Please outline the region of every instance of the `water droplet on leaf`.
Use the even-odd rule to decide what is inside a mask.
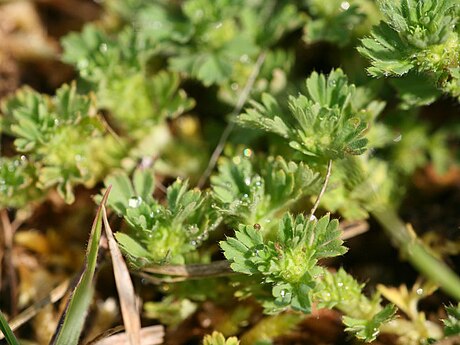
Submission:
[[[142,198],[139,196],[134,196],[130,198],[128,202],[128,206],[131,208],[136,208],[140,206],[142,202]]]
[[[108,49],[108,45],[106,43],[102,43],[99,47],[100,52],[102,53],[106,53]]]
[[[343,1],[340,6],[342,10],[348,10],[350,7],[350,3],[347,1]]]
[[[251,149],[247,148],[243,150],[243,154],[244,156],[249,158],[250,157],[253,155],[253,151]]]

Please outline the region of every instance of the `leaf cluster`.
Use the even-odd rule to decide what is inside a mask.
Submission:
[[[218,166],[218,173],[211,177],[212,194],[215,201],[215,207],[227,220],[230,224],[235,225],[239,223],[246,224],[260,223],[269,228],[272,220],[288,209],[303,196],[308,196],[319,192],[319,174],[314,172],[305,163],[286,162],[282,157],[252,158],[244,156],[234,156],[232,159],[226,158],[221,159]],[[247,153],[252,155],[252,151],[246,149]]]
[[[238,116],[237,122],[245,126],[259,129],[279,135],[289,142],[291,147],[307,156],[320,160],[325,161],[343,158],[346,154],[357,155],[363,153],[366,149],[367,140],[364,136],[367,126],[364,115],[354,108],[351,101],[356,86],[348,84],[347,78],[341,70],[337,69],[332,71],[327,77],[315,72],[306,80],[307,94],[301,94],[297,97],[290,96],[288,103],[288,114],[283,110],[275,99],[270,95],[266,94],[262,95],[262,103],[252,102],[252,108],[247,109],[245,113]]]
[[[131,28],[126,28],[114,37],[93,26],[87,25],[81,33],[71,33],[63,39],[64,52],[63,60],[76,66],[82,78],[90,83],[91,87],[97,94],[98,106],[110,110],[118,127],[136,137],[142,137],[147,129],[162,122],[167,118],[174,118],[193,107],[194,103],[179,86],[181,80],[177,74],[163,69],[152,74],[150,64],[155,52],[154,43]]]
[[[215,331],[210,335],[206,335],[203,340],[203,345],[237,345],[240,343],[236,337],[231,337],[227,339],[225,339],[225,337],[220,333]]]
[[[459,335],[460,333],[460,306],[455,306],[451,305],[446,307],[447,317],[446,319],[442,320],[444,324],[444,333],[446,336],[450,336]]]
[[[300,214],[295,217],[287,213],[279,223],[278,231],[274,240],[265,240],[259,225],[240,225],[234,236],[220,243],[227,259],[232,262],[231,266],[234,271],[250,275],[261,284],[271,288],[271,298],[261,295],[265,311],[269,313],[277,313],[289,307],[307,313],[311,312],[312,304],[316,303],[320,308],[337,308],[345,314],[343,319],[348,331],[353,332],[360,340],[373,341],[379,333],[380,326],[392,320],[397,309],[392,305],[381,307],[379,294],[369,300],[363,293],[363,284],[359,283],[342,269],[334,274],[318,264],[318,260],[343,255],[347,250],[342,244],[337,220],[331,220],[328,214],[318,220],[314,218],[309,220]]]
[[[302,214],[295,217],[287,213],[279,223],[276,240],[265,242],[260,229],[260,225],[240,225],[234,236],[220,243],[226,258],[233,262],[231,266],[234,271],[251,275],[256,274],[261,276],[260,281],[271,286],[273,299],[272,303],[266,303],[265,307],[268,312],[275,312],[288,307],[305,312],[310,312],[312,303],[311,299],[312,291],[316,285],[316,280],[322,271],[317,265],[318,260],[344,254],[347,250],[342,246],[337,220],[330,221],[329,216],[325,216],[318,220],[307,220]]]
[[[371,61],[372,66],[368,68],[368,72],[374,77],[389,76],[400,77],[410,72],[423,74],[431,79],[431,83],[455,97],[459,97],[460,93],[458,76],[459,62],[459,53],[457,48],[459,37],[456,28],[458,20],[459,8],[458,2],[454,0],[433,0],[427,1],[405,0],[398,1],[392,0],[380,0],[379,5],[385,20],[373,28],[371,37],[362,40],[362,46],[357,49]]]
[[[36,181],[35,186],[40,189],[46,190],[53,186],[57,186],[59,192],[68,204],[73,201],[72,187],[77,184],[93,185],[105,170],[114,164],[114,158],[123,151],[123,147],[117,146],[111,151],[101,150],[101,146],[106,145],[114,146],[113,138],[107,133],[102,121],[97,114],[91,98],[77,93],[76,86],[72,84],[63,86],[57,90],[55,96],[49,97],[38,93],[28,88],[24,88],[3,102],[1,107],[2,117],[1,127],[3,132],[15,138],[14,145],[17,152],[23,154],[22,160],[28,160],[28,165],[33,165],[32,169],[24,169],[24,164],[20,162],[21,169],[14,174],[18,177],[15,181],[6,179],[18,186],[18,180],[32,185],[31,180]],[[17,175],[22,171],[24,175]]]
[[[109,176],[105,181],[107,186],[112,185],[112,192],[108,200],[108,205],[124,218],[129,227],[127,233],[117,233],[116,237],[120,245],[131,261],[134,266],[138,267],[154,263],[168,263],[183,264],[187,253],[194,251],[208,236],[210,231],[214,230],[220,222],[220,217],[211,207],[211,200],[208,194],[195,189],[189,190],[187,181],[177,180],[166,190],[166,205],[162,204],[152,197],[155,186],[151,171],[135,170],[132,181],[125,173],[121,173]]]

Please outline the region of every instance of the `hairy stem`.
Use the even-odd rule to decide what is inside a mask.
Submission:
[[[390,238],[395,246],[399,248],[403,254],[412,265],[427,278],[438,284],[443,291],[460,302],[460,278],[442,261],[433,256],[430,251],[407,227],[392,208],[387,206],[373,211],[372,213]]]

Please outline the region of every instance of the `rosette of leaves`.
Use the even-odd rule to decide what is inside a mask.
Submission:
[[[196,189],[189,190],[187,181],[177,180],[167,189],[165,204],[161,203],[152,196],[155,184],[151,171],[135,170],[132,181],[123,173],[109,176],[104,183],[113,187],[108,200],[108,205],[124,218],[128,226],[127,233],[117,233],[116,238],[124,252],[134,266],[139,268],[146,265],[156,263],[165,263],[184,264],[186,259],[186,254],[194,251],[208,236],[209,232],[215,229],[220,221],[220,217],[211,207],[211,201],[210,196]]]
[[[166,118],[174,118],[192,108],[194,103],[179,86],[180,80],[178,74],[164,70],[159,71],[151,66],[151,60],[154,55],[154,44],[131,28],[124,29],[115,37],[107,34],[91,25],[87,25],[81,33],[72,33],[65,37],[62,42],[64,49],[63,60],[76,66],[80,73],[80,77],[89,82],[92,89],[96,91],[99,107],[109,109],[115,121],[115,126],[135,137],[144,137],[146,131],[153,126],[163,122]]]
[[[263,94],[262,103],[252,102],[252,108],[247,109],[245,113],[238,116],[237,122],[244,126],[261,129],[278,135],[287,140],[292,148],[317,161],[323,162],[343,158],[346,154],[359,155],[366,150],[367,140],[364,136],[367,127],[365,114],[352,106],[351,99],[355,91],[355,85],[349,85],[347,79],[342,70],[333,70],[327,77],[315,72],[306,80],[307,94],[301,94],[297,97],[290,96],[288,102],[288,115],[271,95]]]
[[[357,49],[372,62],[367,71],[374,77],[389,76],[401,77],[411,71],[411,78],[420,73],[423,77],[418,80],[430,83],[457,98],[460,96],[459,52],[458,48],[459,40],[459,34],[456,28],[458,22],[460,5],[457,0],[432,0],[428,1],[406,0],[397,1],[393,0],[380,0],[379,5],[385,20],[373,28],[371,37],[362,40],[362,46]],[[437,96],[437,90],[430,91],[424,88],[419,93],[425,104],[430,98],[434,100]]]
[[[219,163],[218,173],[211,177],[211,185],[214,199],[216,203],[215,208],[226,217],[228,222],[234,225],[238,223],[249,224],[261,223],[268,229],[277,223],[272,220],[287,210],[302,197],[311,195],[319,192],[320,186],[319,174],[314,172],[304,163],[287,162],[280,156],[276,157],[260,158],[256,157],[252,159],[245,156],[236,156],[232,159],[222,158]]]
[[[318,265],[318,260],[342,255],[346,252],[346,248],[342,246],[338,220],[331,220],[328,214],[318,220],[314,219],[308,220],[301,214],[295,217],[288,213],[280,220],[275,240],[264,241],[259,224],[253,225],[240,225],[235,233],[235,237],[230,237],[220,243],[226,258],[232,262],[231,267],[234,271],[254,276],[261,283],[271,288],[272,297],[264,301],[265,312],[274,313],[279,312],[289,307],[307,313],[311,312],[313,292],[323,271],[322,267]]]
[[[3,103],[1,110],[3,114],[2,123],[2,129],[5,133],[15,137],[14,144],[17,151],[24,154],[36,170],[38,188],[45,190],[53,186],[57,186],[57,190],[67,203],[73,202],[74,198],[72,187],[78,184],[92,186],[110,166],[118,164],[118,160],[123,151],[122,145],[116,143],[111,136],[107,135],[103,124],[97,115],[91,97],[79,95],[74,84],[61,86],[54,97],[45,96],[28,88],[22,89]],[[113,149],[105,149],[106,145]]]
[[[312,304],[316,303],[320,308],[335,308],[344,313],[343,321],[349,331],[365,341],[373,341],[379,333],[381,325],[393,319],[396,309],[393,305],[381,306],[378,293],[369,299],[362,292],[363,287],[342,269],[334,274],[318,264],[318,260],[343,255],[346,251],[340,236],[339,224],[337,220],[331,220],[329,215],[324,216],[318,220],[313,217],[309,220],[302,215],[294,216],[287,213],[280,222],[277,235],[274,241],[264,239],[258,226],[240,225],[234,236],[220,243],[226,258],[232,262],[231,267],[234,271],[252,276],[254,286],[258,285],[254,281],[271,289],[271,297],[264,296],[258,287],[253,290],[255,298],[260,296],[266,313],[277,313],[289,308],[307,313],[311,312]]]

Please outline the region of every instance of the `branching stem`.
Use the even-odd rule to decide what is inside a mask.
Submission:
[[[429,249],[415,236],[401,220],[392,208],[387,206],[373,211],[372,213],[383,228],[394,244],[406,257],[409,262],[420,272],[426,277],[439,285],[444,292],[458,301],[460,301],[460,278],[442,261],[433,256]]]
[[[327,168],[327,171],[324,183],[318,196],[310,212],[308,219],[310,220],[314,215],[318,207],[322,197],[324,194],[327,188],[328,183],[331,175],[332,169],[332,160],[329,160]]]

